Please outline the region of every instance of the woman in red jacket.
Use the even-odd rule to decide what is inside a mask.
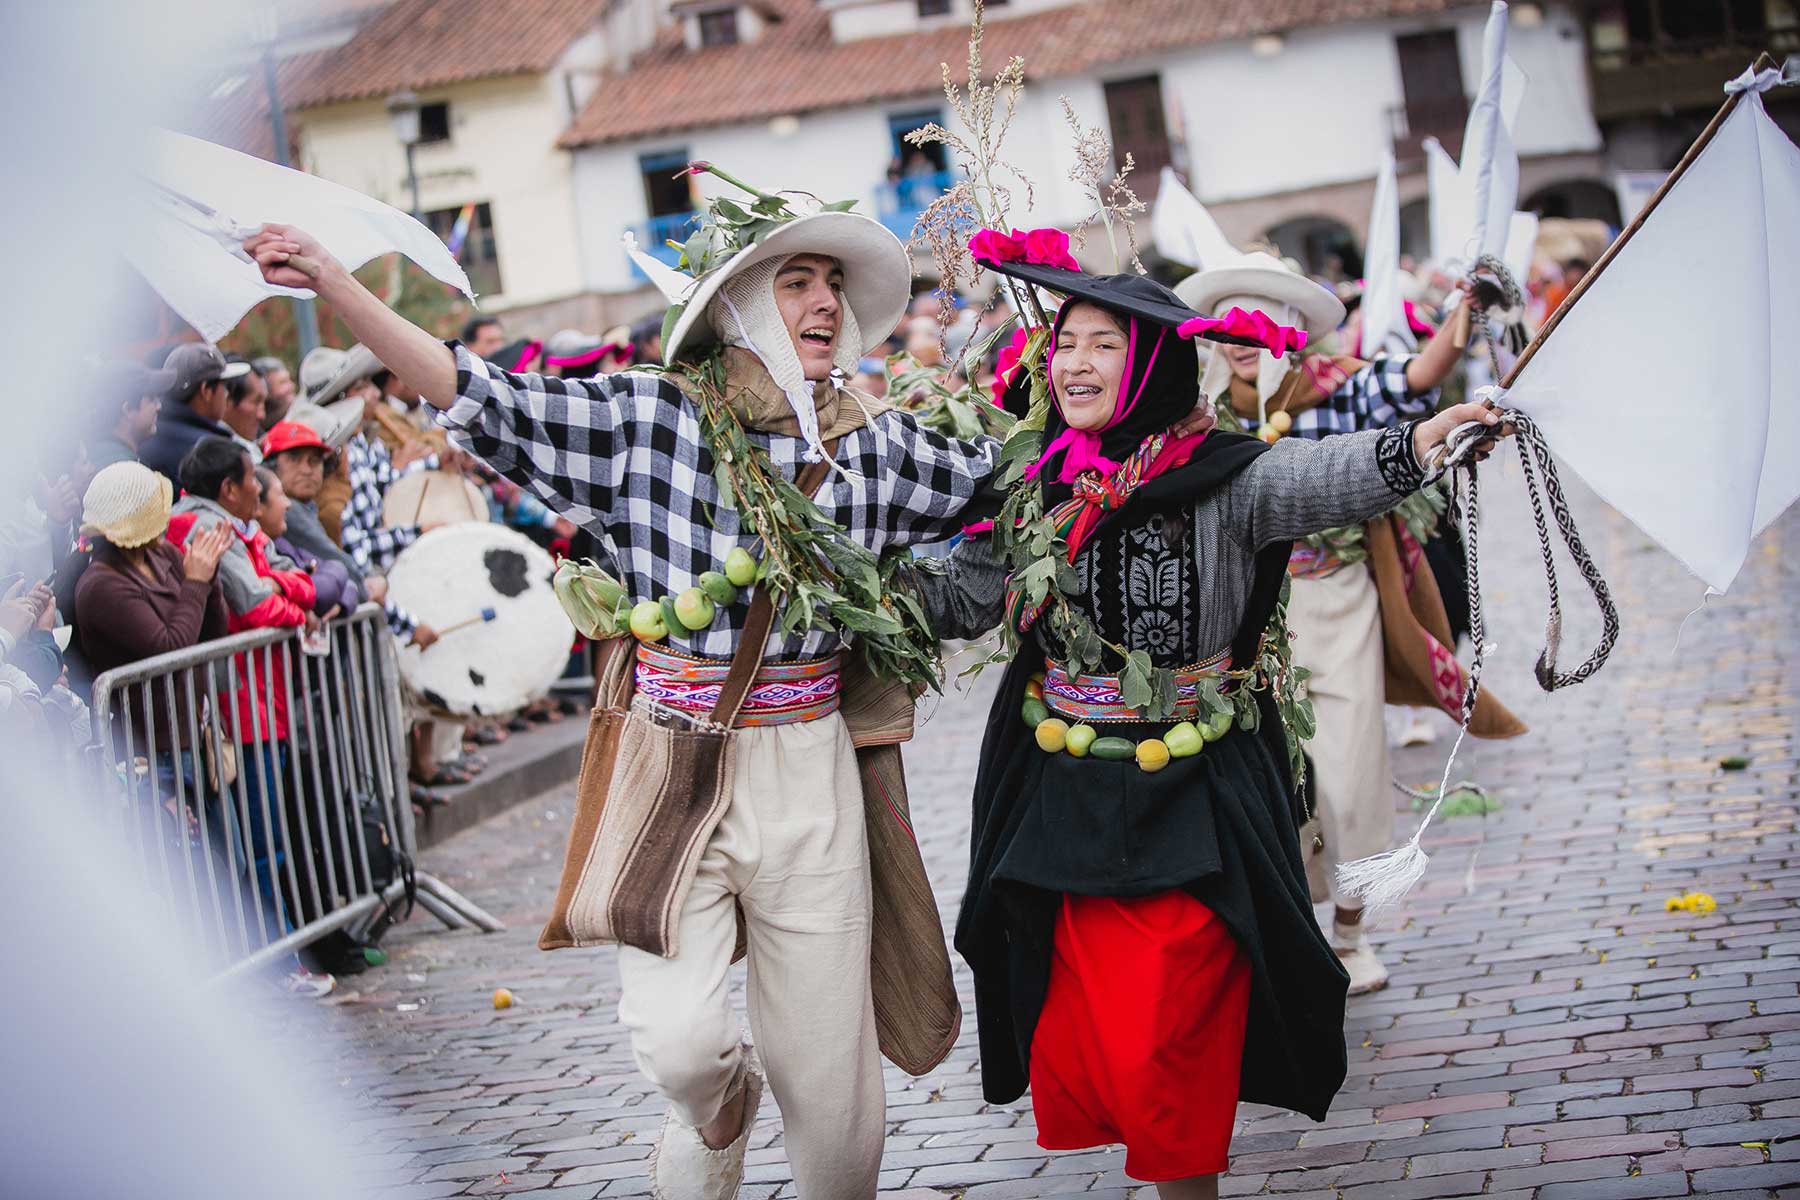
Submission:
[[[199,441],[181,463],[182,496],[169,523],[168,540],[180,545],[207,528],[229,527],[234,535],[219,568],[231,633],[263,628],[297,628],[317,623],[310,611],[315,598],[311,579],[301,571],[275,571],[265,554],[266,539],[254,523],[261,497],[254,467],[247,452],[229,439],[212,437]],[[228,720],[245,752],[239,767],[237,801],[246,859],[253,864],[255,881],[275,938],[291,928],[279,875],[287,860],[279,811],[278,775],[292,785],[288,772],[287,662],[293,648],[279,645],[242,652],[234,660],[237,687]]]

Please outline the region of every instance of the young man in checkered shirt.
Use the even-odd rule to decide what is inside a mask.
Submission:
[[[620,946],[621,1012],[639,1066],[672,1107],[651,1167],[657,1196],[721,1198],[735,1194],[763,1082],[728,1003],[727,976],[740,911],[748,934],[750,1006],[757,1047],[784,1119],[784,1141],[800,1197],[864,1200],[875,1193],[884,1129],[884,1097],[870,974],[871,872],[858,764],[833,691],[824,713],[739,728],[734,745],[730,804],[710,836],[678,916],[679,952],[671,958]],[[992,438],[963,444],[919,427],[912,416],[841,388],[841,374],[899,323],[909,295],[910,269],[898,240],[869,218],[841,212],[801,216],[697,282],[665,351],[671,363],[717,339],[753,394],[745,433],[785,478],[828,456],[832,469],[813,497],[825,516],[873,551],[940,539],[960,529],[962,509],[991,481],[999,446]],[[245,245],[271,283],[314,288],[391,370],[435,406],[453,441],[596,537],[611,551],[628,594],[639,599],[678,595],[737,548],[761,550],[736,509],[721,496],[695,401],[663,375],[628,373],[577,380],[507,373],[412,326],[365,290],[306,233],[268,225]],[[735,653],[749,606],[740,599],[700,631],[671,630],[672,650],[717,667]],[[850,643],[843,631],[822,627],[770,636],[764,664],[830,659]],[[323,264],[316,280],[286,263],[299,254]],[[640,691],[650,656],[639,654]]]
[[[1389,973],[1374,953],[1362,928],[1362,902],[1340,888],[1335,868],[1389,849],[1393,820],[1385,724],[1385,652],[1379,595],[1369,569],[1310,546],[1297,545],[1290,563],[1289,629],[1295,634],[1296,662],[1311,672],[1307,685],[1317,729],[1307,746],[1323,848],[1308,855],[1317,901],[1328,892],[1334,908],[1327,935],[1349,974],[1351,995],[1385,987]],[[1307,355],[1296,367],[1252,347],[1223,345],[1216,348],[1202,378],[1201,391],[1225,399],[1244,428],[1269,440],[1285,435],[1316,440],[1339,433],[1390,427],[1437,412],[1439,386],[1461,357],[1447,324],[1416,356],[1377,352],[1371,361],[1324,355]],[[1284,323],[1303,326],[1313,340],[1331,334],[1345,319],[1345,307],[1329,290],[1303,277],[1270,254],[1254,252],[1181,281],[1176,292],[1198,311],[1223,317],[1233,308],[1264,311]]]

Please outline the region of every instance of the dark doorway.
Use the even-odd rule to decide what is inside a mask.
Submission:
[[[1455,31],[1447,30],[1396,37],[1396,45],[1404,93],[1405,138],[1397,137],[1396,158],[1415,161],[1420,153],[1418,146],[1424,137],[1434,137],[1454,156],[1460,157],[1463,132],[1468,114],[1468,101],[1464,86]]]
[[[1127,152],[1133,157],[1134,167],[1130,182],[1137,195],[1147,203],[1154,197],[1161,170],[1172,162],[1160,76],[1151,75],[1106,83],[1104,89],[1116,169],[1122,168]]]
[[[689,161],[688,150],[684,149],[640,155],[640,168],[646,199],[647,210],[651,218],[693,212],[694,205],[688,176],[680,173]]]

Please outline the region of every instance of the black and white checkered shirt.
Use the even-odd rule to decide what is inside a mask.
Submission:
[[[458,398],[439,418],[454,445],[470,452],[608,545],[634,600],[677,595],[720,564],[735,545],[760,556],[760,546],[720,496],[694,402],[661,376],[631,372],[574,380],[502,372],[454,342]],[[1000,444],[990,437],[964,444],[919,427],[912,415],[890,409],[839,440],[834,459],[862,479],[854,483],[833,472],[814,496],[824,515],[872,550],[938,540],[959,529],[961,509],[990,481]],[[733,654],[749,607],[746,596],[701,632],[671,631],[675,649],[722,659]],[[836,630],[816,628],[803,634],[772,634],[766,653],[769,659],[811,657],[835,651],[846,641]],[[751,432],[750,440],[766,449],[770,462],[790,481],[801,470],[804,442],[797,437]]]
[[[1434,415],[1439,395],[1436,389],[1415,395],[1408,390],[1406,368],[1416,355],[1392,356],[1378,353],[1369,363],[1343,379],[1319,405],[1293,415],[1293,423],[1288,435],[1315,440],[1334,434],[1392,427],[1405,421]],[[1246,431],[1255,432],[1260,423],[1255,416],[1241,419]],[[1329,359],[1311,370],[1333,372]],[[1321,382],[1331,383],[1331,375],[1320,375]]]
[[[385,444],[358,431],[344,447],[351,492],[342,516],[342,544],[363,574],[388,571],[397,553],[417,540],[421,531],[417,524],[383,527],[382,504],[386,489],[403,476],[440,466],[436,454],[412,462],[404,469],[395,468]]]

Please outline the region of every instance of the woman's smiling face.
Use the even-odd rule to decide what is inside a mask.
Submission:
[[[1128,352],[1128,338],[1119,318],[1091,303],[1075,302],[1059,323],[1050,372],[1059,409],[1070,428],[1087,431],[1100,431],[1110,422],[1117,408]]]

